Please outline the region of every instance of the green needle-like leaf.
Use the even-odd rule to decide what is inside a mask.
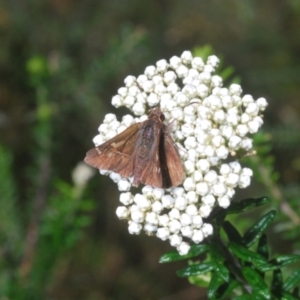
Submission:
[[[219,276],[218,272],[214,271],[212,275],[208,289],[207,295],[209,299],[213,298],[215,295],[218,289],[223,282],[224,282],[222,277],[220,276]]]
[[[209,246],[205,244],[199,244],[197,245],[192,245],[189,251],[186,255],[180,255],[176,250],[168,252],[162,256],[161,257],[159,261],[161,263],[168,263],[176,261],[184,260],[186,259],[195,257],[209,250]]]
[[[283,292],[280,299],[283,300],[299,300],[299,297],[296,297],[291,294],[287,292]]]
[[[267,238],[266,234],[263,234],[259,240],[257,249],[257,253],[261,255],[265,258],[268,259],[269,257],[269,251],[267,243]]]
[[[222,226],[227,235],[229,240],[237,243],[241,243],[242,239],[242,237],[235,227],[228,221],[225,221]]]
[[[283,282],[282,277],[282,273],[280,269],[276,269],[278,270],[274,270],[273,275],[272,283],[271,286],[271,290],[274,294],[278,296],[281,295],[282,289],[282,284]]]
[[[229,299],[228,297],[232,292],[234,289],[241,285],[237,280],[233,280],[231,279],[227,284],[227,282],[221,285],[217,292],[217,296],[216,294],[217,299],[221,300],[224,299]]]
[[[253,292],[254,291],[264,299],[271,299],[271,295],[267,285],[266,284],[259,274],[253,269],[249,267],[246,267],[242,269],[242,271],[243,275],[248,282],[253,288]],[[257,298],[252,298],[255,299]]]
[[[289,291],[296,287],[300,282],[300,269],[294,271],[285,281],[283,285],[283,289],[286,291]]]
[[[254,252],[236,243],[232,242],[231,241],[228,245],[228,246],[233,253],[239,258],[244,261],[252,263],[256,266],[265,265],[267,264],[267,260],[261,255]]]
[[[208,263],[203,263],[191,265],[176,272],[179,277],[183,277],[196,276],[202,274],[204,274],[211,271],[215,268],[215,264],[212,262],[206,262]]]
[[[215,268],[215,272],[219,274],[217,275],[223,279],[223,283],[225,280],[225,282],[229,282],[230,276],[229,270],[222,264],[216,264]]]
[[[253,208],[264,205],[268,203],[270,203],[270,199],[266,197],[263,197],[259,198],[252,198],[244,199],[238,202],[233,203],[228,209],[227,212],[227,214],[233,214],[247,211]]]
[[[262,235],[266,229],[270,224],[273,220],[276,214],[276,212],[274,209],[263,216],[262,215],[261,219],[257,222],[244,234],[243,241],[246,246],[249,247],[255,243]]]
[[[278,269],[289,264],[295,263],[300,261],[300,256],[298,255],[281,255],[274,259],[273,259],[267,263],[264,267],[264,265],[257,266],[260,271],[264,272],[273,270]]]

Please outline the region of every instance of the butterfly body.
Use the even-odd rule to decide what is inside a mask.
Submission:
[[[159,107],[151,111],[146,121],[134,124],[116,136],[97,147],[88,151],[85,160],[87,164],[102,170],[110,170],[121,175],[123,177],[128,177],[133,176],[133,186],[137,186],[141,183],[155,187],[166,188],[178,185],[182,183],[184,177],[184,173],[181,161],[176,147],[168,131],[168,126],[163,123],[164,116]]]

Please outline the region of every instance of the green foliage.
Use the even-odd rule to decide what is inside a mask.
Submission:
[[[36,108],[34,118],[34,124],[31,135],[32,147],[32,154],[36,161],[27,170],[27,177],[30,187],[25,189],[24,199],[29,199],[24,205],[25,209],[21,210],[17,200],[19,196],[12,171],[13,167],[12,154],[0,145],[0,174],[1,178],[0,193],[0,243],[1,247],[0,264],[1,269],[0,276],[0,295],[8,299],[44,299],[46,288],[51,282],[54,271],[61,257],[75,246],[82,237],[83,230],[92,223],[88,212],[94,209],[94,202],[85,198],[84,193],[86,182],[75,180],[73,184],[57,179],[52,172],[51,162],[53,138],[53,105],[49,100],[48,82],[49,78],[47,69],[46,60],[41,57],[34,57],[29,60],[27,65],[29,80],[35,91]]]
[[[269,248],[265,232],[275,218],[276,211],[272,210],[261,216],[242,236],[237,228],[226,219],[227,214],[239,214],[257,207],[268,203],[269,199],[264,197],[256,199],[246,199],[232,204],[227,211],[219,210],[214,214],[214,218],[210,220],[214,225],[214,234],[209,240],[197,245],[193,245],[187,255],[181,257],[183,259],[189,259],[189,266],[178,271],[177,275],[181,277],[188,277],[193,284],[204,287],[208,286],[208,299],[300,299],[297,288],[300,282],[300,270],[296,270],[284,280],[282,278],[282,268],[300,262],[300,255],[279,255],[271,259],[269,257]],[[162,256],[159,262],[166,263],[180,260],[180,254],[173,251]],[[222,237],[222,231],[227,235]],[[273,274],[273,280],[269,277]]]

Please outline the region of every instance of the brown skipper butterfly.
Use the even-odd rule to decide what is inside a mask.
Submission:
[[[123,177],[128,177],[133,176],[133,186],[137,186],[141,183],[154,187],[161,188],[167,188],[176,186],[182,183],[184,176],[184,170],[176,146],[173,141],[168,129],[169,126],[163,123],[165,117],[159,107],[152,109],[147,120],[134,124],[119,134],[95,148],[88,151],[84,160],[90,166],[103,170],[109,170],[119,174]]]

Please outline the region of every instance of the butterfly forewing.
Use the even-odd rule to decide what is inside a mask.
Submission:
[[[182,182],[184,178],[184,172],[179,154],[177,148],[172,139],[172,138],[168,132],[167,131],[164,135],[164,147],[166,155],[166,163],[171,183],[171,186],[176,186],[182,183]]]
[[[163,187],[163,180],[162,175],[163,177],[161,166],[162,163],[159,151],[161,140],[162,139],[158,138],[158,137],[162,135],[162,127],[163,123],[156,123],[158,124],[154,125],[154,130],[156,134],[155,139],[154,137],[148,156],[150,157],[149,158],[146,164],[140,177],[140,181],[145,184],[148,185],[155,187],[159,187],[159,188]]]
[[[136,123],[131,126],[113,138],[109,140],[97,147],[87,152],[86,157],[84,161],[88,164],[92,166],[101,170],[110,170],[114,172],[118,173],[122,176],[127,177],[131,176],[133,172],[134,163],[134,156],[136,143],[139,135],[139,129],[142,123]]]

